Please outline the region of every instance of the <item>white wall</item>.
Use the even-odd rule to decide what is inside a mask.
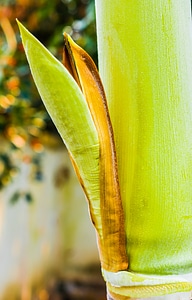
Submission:
[[[4,290],[12,284],[17,283],[25,290],[30,290],[29,285],[33,286],[33,281],[41,281],[51,269],[52,270],[62,276],[73,276],[70,274],[78,274],[77,269],[81,269],[90,265],[99,264],[98,253],[96,243],[95,232],[90,220],[86,200],[72,168],[67,152],[63,147],[53,151],[53,150],[46,149],[41,155],[41,161],[43,173],[43,181],[38,181],[33,179],[34,167],[30,160],[33,154],[23,152],[19,159],[19,164],[21,171],[15,178],[13,183],[0,193],[0,295],[2,295]],[[20,199],[14,204],[10,204],[10,199],[16,190],[20,192]],[[30,192],[33,197],[33,201],[29,204],[24,198],[26,191]],[[27,296],[21,299],[28,299]]]

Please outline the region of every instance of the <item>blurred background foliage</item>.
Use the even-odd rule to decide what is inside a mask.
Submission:
[[[70,34],[75,41],[88,52],[97,63],[96,33],[94,4],[94,0],[56,0],[52,1],[46,0],[0,0],[0,190],[10,182],[19,170],[19,166],[15,166],[14,153],[22,153],[23,149],[28,145],[33,153],[34,163],[37,161],[36,156],[43,151],[45,145],[54,146],[61,142],[58,134],[43,105],[32,79],[29,68],[23,49],[17,26],[15,19],[18,18],[48,49],[61,61],[64,42],[63,41],[63,32],[65,31]],[[6,140],[6,147],[2,146],[1,140]],[[40,169],[38,164],[35,169]],[[36,177],[41,180],[41,175]]]

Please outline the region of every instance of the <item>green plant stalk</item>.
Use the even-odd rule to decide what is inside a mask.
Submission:
[[[99,57],[99,68],[107,96],[110,113],[115,137],[121,193],[125,216],[125,223],[127,242],[127,251],[129,263],[129,272],[162,276],[192,273],[192,145],[192,87],[191,83],[192,71],[191,9],[189,0],[162,0],[156,1],[124,0],[118,1],[96,0],[96,11]],[[113,275],[104,272],[104,276],[109,280]],[[178,288],[179,290],[191,289],[191,285]],[[120,282],[125,285],[128,276]]]

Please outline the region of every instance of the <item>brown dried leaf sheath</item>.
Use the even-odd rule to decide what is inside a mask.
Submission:
[[[106,270],[114,272],[128,269],[128,261],[126,251],[126,242],[124,224],[124,217],[119,185],[117,167],[116,155],[114,141],[113,132],[108,110],[107,103],[103,86],[96,67],[93,61],[87,53],[73,42],[71,38],[66,34],[64,34],[65,39],[64,58],[63,64],[75,79],[82,91],[85,97],[98,133],[100,144],[100,202],[102,225],[102,230],[103,238],[98,237],[100,252],[102,267]],[[76,170],[78,175],[79,177],[78,170]],[[83,185],[81,178],[80,181]]]

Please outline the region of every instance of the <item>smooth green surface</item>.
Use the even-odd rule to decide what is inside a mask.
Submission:
[[[91,201],[90,206],[91,213],[94,223],[96,223],[99,233],[101,236],[100,205],[99,170],[99,144],[98,135],[85,99],[80,89],[70,74],[58,60],[31,34],[26,29],[22,24],[18,22],[20,29],[23,43],[30,67],[36,85],[43,101],[48,111],[67,147],[78,169],[86,190],[88,196]]]
[[[121,191],[126,220],[127,249],[129,261],[129,270],[146,274],[175,274],[192,272],[192,83],[191,9],[189,0],[160,0],[156,1],[142,0],[113,0],[96,0],[96,8],[100,72],[106,92],[114,130],[118,160]]]

